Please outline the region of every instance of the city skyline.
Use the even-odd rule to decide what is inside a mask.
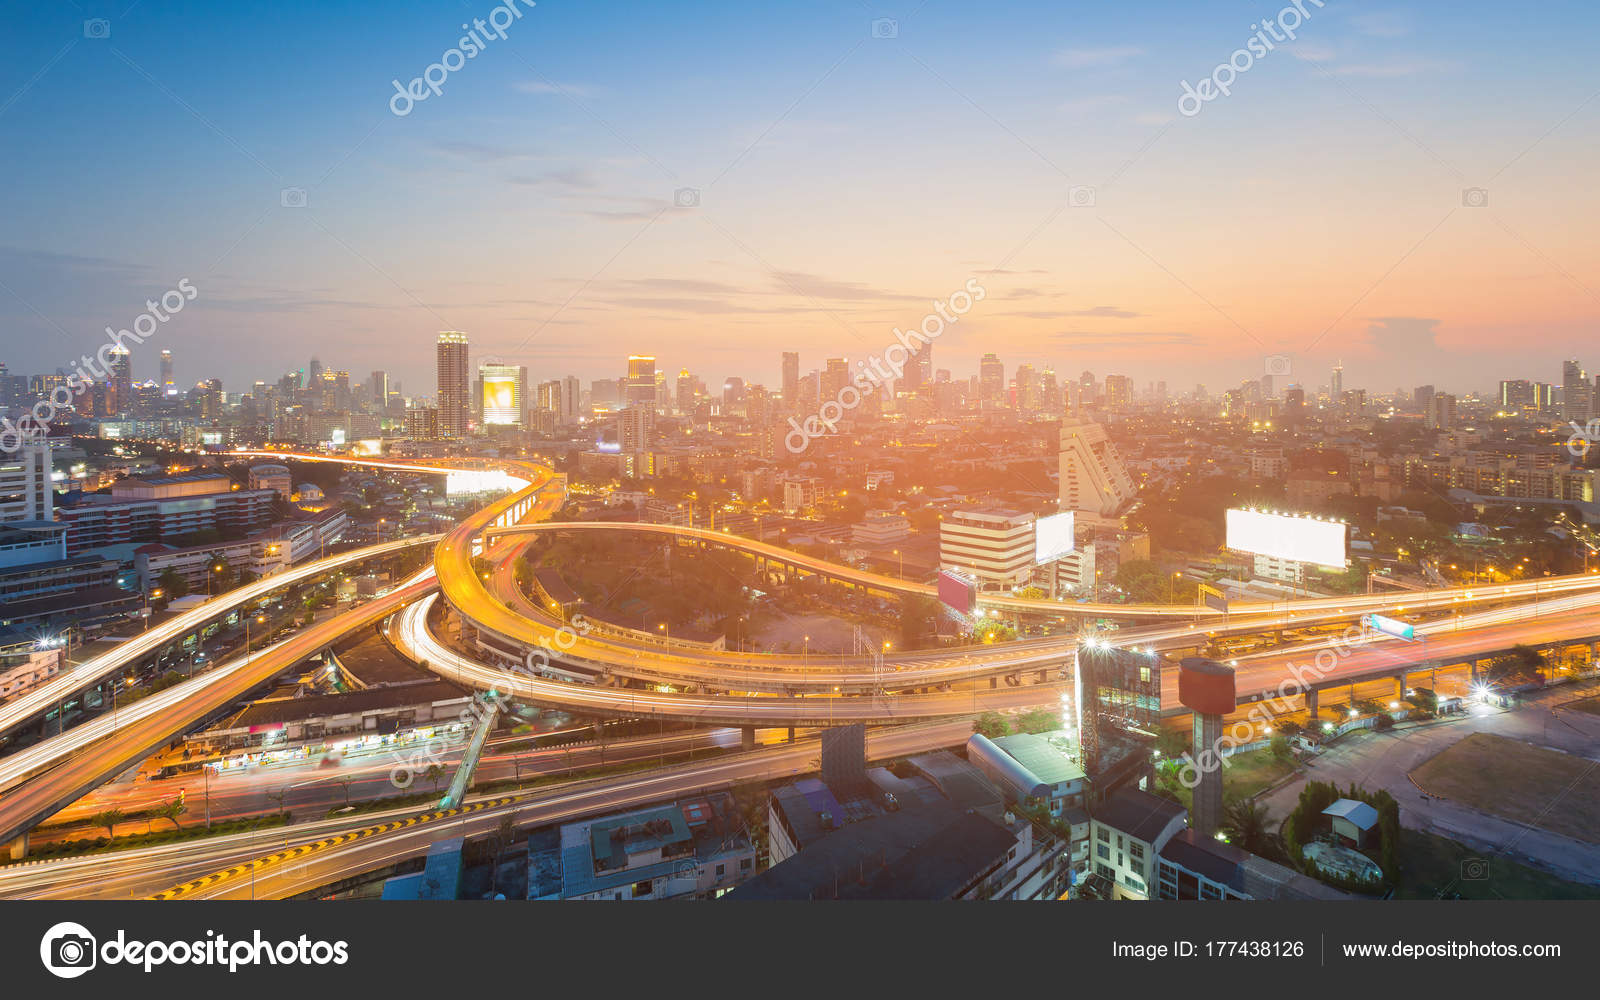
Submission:
[[[1214,5],[1155,5],[1163,17],[1132,27],[1109,16],[1027,6],[979,31],[937,6],[903,13],[881,30],[859,5],[722,17],[633,12],[624,23],[552,3],[531,8],[403,117],[385,102],[460,37],[456,21],[416,9],[391,21],[319,9],[324,32],[305,38],[298,22],[137,7],[90,38],[79,10],[36,11],[8,41],[0,128],[46,154],[8,163],[9,189],[22,193],[0,271],[11,370],[47,372],[95,345],[182,276],[202,289],[189,314],[160,333],[191,375],[241,387],[277,366],[270,349],[302,357],[337,339],[352,369],[387,368],[408,387],[430,381],[423,352],[384,353],[452,328],[469,331],[476,351],[541,372],[615,378],[612,343],[711,373],[779,384],[771,343],[815,345],[817,358],[874,354],[937,300],[977,277],[990,296],[939,343],[940,367],[969,372],[996,346],[1008,363],[1120,372],[1144,382],[1231,384],[1270,354],[1322,373],[1342,359],[1346,385],[1378,390],[1425,381],[1485,393],[1507,369],[1534,380],[1593,340],[1597,259],[1566,220],[1595,206],[1579,165],[1592,158],[1596,105],[1582,86],[1582,32],[1555,37],[1483,3],[1458,6],[1449,20],[1373,5],[1307,5],[1301,29],[1191,117],[1177,105],[1183,90],[1247,41],[1260,14]],[[1520,38],[1544,53],[1508,91],[1470,68]],[[264,50],[294,50],[295,64],[240,53],[221,39],[247,27]],[[201,43],[178,50],[165,45],[178,18]],[[185,145],[185,160],[172,164],[148,135]],[[88,134],[123,148],[112,163],[83,142]],[[1586,25],[1595,12],[1570,4],[1566,21]]]

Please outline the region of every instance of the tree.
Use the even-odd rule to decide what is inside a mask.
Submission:
[[[1053,731],[1061,728],[1061,720],[1059,714],[1042,708],[1032,710],[1025,714],[1018,720],[1017,727],[1018,731],[1023,733],[1036,734]]]
[[[1270,830],[1270,817],[1265,807],[1250,799],[1236,799],[1226,804],[1223,826],[1237,845],[1254,854],[1261,854],[1268,849]]]
[[[1158,735],[1155,746],[1156,751],[1164,758],[1170,759],[1179,758],[1190,749],[1190,738],[1180,730],[1162,729]]]
[[[431,763],[424,773],[424,777],[433,784],[435,793],[437,793],[439,784],[444,774],[444,768],[438,763]]]
[[[1010,734],[1010,727],[1005,718],[996,712],[990,711],[982,714],[974,722],[974,732],[990,739],[1000,738]]]
[[[108,840],[113,840],[115,836],[115,827],[125,820],[125,813],[120,809],[114,807],[97,813],[89,818],[92,824],[106,828],[108,832]]]
[[[158,586],[163,591],[163,600],[170,601],[186,596],[189,592],[189,585],[186,579],[172,568],[168,568],[162,572],[158,579]]]
[[[154,816],[166,819],[173,822],[175,829],[182,829],[177,817],[187,813],[186,801],[180,796],[163,802],[152,811]]]
[[[1287,736],[1280,733],[1274,734],[1270,742],[1270,751],[1275,758],[1286,759],[1292,754],[1292,749]]]

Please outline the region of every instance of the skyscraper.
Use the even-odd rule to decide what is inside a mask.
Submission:
[[[782,402],[785,408],[793,410],[797,407],[799,399],[799,352],[782,352]]]
[[[979,366],[979,392],[982,400],[996,404],[1002,400],[1005,390],[1004,366],[996,353],[987,353],[982,356]]]
[[[161,388],[163,395],[171,395],[176,393],[173,352],[169,349],[163,349],[160,353],[160,368]]]
[[[653,410],[656,405],[657,382],[655,357],[634,355],[628,357],[628,371],[624,386],[625,393],[623,402],[626,407],[643,406]]]
[[[1340,398],[1343,391],[1343,374],[1342,361],[1333,367],[1330,382],[1330,400],[1336,403]]]
[[[1585,421],[1590,417],[1592,388],[1584,371],[1576,358],[1563,362],[1563,397],[1562,418],[1571,421]]]
[[[691,415],[695,406],[695,390],[696,380],[686,367],[679,371],[676,382],[676,389],[675,408],[680,415]]]
[[[110,413],[126,412],[133,406],[133,382],[131,360],[131,352],[119,343],[110,350],[111,359],[109,367],[109,385],[111,392],[111,400],[107,406]]]
[[[460,439],[466,435],[471,409],[468,364],[468,336],[460,331],[445,331],[438,334],[436,364],[438,424],[438,436],[445,439]]]

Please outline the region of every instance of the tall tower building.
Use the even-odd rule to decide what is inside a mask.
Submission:
[[[128,349],[119,343],[110,350],[109,381],[112,399],[107,408],[112,413],[125,412],[131,408],[134,400],[131,353]]]
[[[675,409],[681,415],[691,415],[695,407],[695,393],[696,379],[687,368],[682,368],[678,374],[676,382]]]
[[[799,400],[799,376],[800,357],[798,352],[782,352],[782,402],[785,408],[792,410],[797,407]]]
[[[171,395],[176,393],[175,374],[175,366],[173,352],[169,349],[163,349],[160,353],[160,368],[161,388],[163,395]]]
[[[1343,374],[1342,361],[1333,367],[1330,382],[1330,400],[1336,403],[1341,397],[1343,390]]]
[[[994,403],[1001,402],[1005,392],[1004,366],[996,353],[985,353],[980,360],[979,369],[979,393],[982,400]]]
[[[836,400],[843,388],[851,383],[851,374],[847,358],[828,358],[825,362],[825,367],[822,373],[820,390],[824,400]]]
[[[1591,416],[1592,388],[1584,371],[1576,358],[1563,362],[1563,396],[1562,419],[1583,422]]]
[[[1113,517],[1134,499],[1136,491],[1131,478],[1102,425],[1074,418],[1063,419],[1060,434],[1059,474],[1059,500],[1061,508],[1099,517]]]
[[[42,439],[23,438],[16,452],[0,452],[0,522],[23,521],[49,522],[53,520],[52,452],[48,442]]]
[[[438,334],[436,357],[438,436],[444,439],[460,439],[466,436],[471,410],[468,362],[469,341],[466,334],[458,331],[445,331]]]
[[[639,406],[654,409],[656,405],[657,384],[656,357],[635,355],[628,358],[628,371],[624,386],[625,393],[623,402],[625,407]]]

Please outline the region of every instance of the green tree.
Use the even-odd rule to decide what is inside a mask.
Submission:
[[[175,798],[164,801],[152,811],[154,816],[171,821],[176,829],[182,829],[178,817],[187,812],[186,802],[181,798]]]
[[[1010,727],[1006,719],[998,713],[991,711],[981,714],[974,722],[974,732],[991,739],[1007,736],[1010,732]]]
[[[1224,814],[1223,826],[1235,844],[1254,854],[1261,855],[1269,849],[1270,827],[1270,816],[1265,807],[1251,799],[1235,799],[1227,804]]]
[[[96,813],[90,817],[90,822],[97,826],[106,828],[108,832],[108,840],[114,840],[116,826],[125,820],[125,814],[120,808],[111,808]]]

